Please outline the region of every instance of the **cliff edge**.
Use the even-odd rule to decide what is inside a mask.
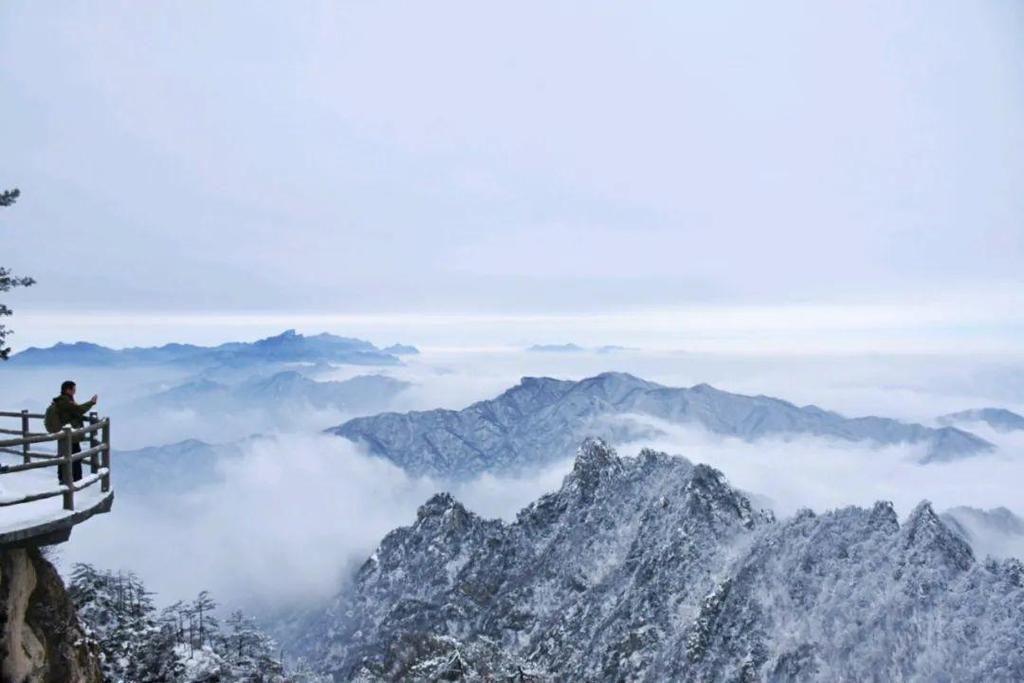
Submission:
[[[57,571],[35,547],[0,550],[0,679],[5,683],[103,683],[97,646],[87,636],[80,623],[73,604]]]

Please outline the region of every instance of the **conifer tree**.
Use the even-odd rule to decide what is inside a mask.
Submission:
[[[0,265],[0,293],[6,292],[14,288],[31,286],[36,282],[33,278],[16,276],[7,268]],[[12,334],[12,330],[0,323],[0,360],[7,360],[11,350],[6,343],[7,336]],[[0,191],[0,207],[8,207],[14,204],[20,195],[19,189]],[[9,316],[14,312],[4,304],[0,302],[0,318]]]

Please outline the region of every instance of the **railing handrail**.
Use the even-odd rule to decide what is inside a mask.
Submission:
[[[16,496],[0,496],[0,507],[22,504],[63,494],[64,510],[74,510],[74,493],[100,481],[103,493],[110,491],[110,417],[100,418],[96,412],[84,416],[90,423],[86,426],[75,428],[65,426],[61,431],[50,433],[29,431],[30,419],[45,419],[44,415],[22,411],[18,412],[0,411],[0,417],[15,417],[21,420],[21,438],[0,440],[0,452],[23,457],[23,463],[16,465],[0,465],[0,476],[45,467],[58,467],[60,474],[60,486],[46,491]],[[78,480],[73,480],[73,464],[89,459],[91,474]],[[49,442],[58,443],[58,453],[33,452],[29,449],[30,445]],[[88,435],[89,448],[74,453],[74,445],[82,441]],[[19,433],[5,429],[3,433]],[[20,451],[13,448],[20,447]]]
[[[53,441],[58,441],[65,436],[66,432],[70,431],[70,436],[75,437],[82,436],[93,433],[100,430],[105,426],[109,425],[109,418],[104,418],[85,427],[68,430],[66,427],[61,431],[50,433],[32,433],[37,435],[24,436],[20,438],[12,439],[0,440],[0,448],[8,448],[21,445],[43,443]]]
[[[46,414],[38,413],[31,413],[27,411],[14,412],[6,411],[0,411],[0,417],[17,417],[19,418],[25,415],[30,418],[35,419],[44,419]]]

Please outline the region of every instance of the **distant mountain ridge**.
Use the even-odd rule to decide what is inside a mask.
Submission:
[[[636,349],[619,345],[606,345],[593,348],[584,347],[574,343],[566,343],[562,344],[536,344],[525,349],[529,352],[550,353],[582,353],[590,351],[602,354],[609,354],[618,352],[635,351]]]
[[[353,586],[293,623],[289,647],[336,680],[380,681],[407,680],[666,681],[939,681],[1016,683],[1024,679],[1024,564],[1015,560],[977,562],[967,544],[941,522],[928,503],[921,503],[901,525],[891,505],[880,501],[870,509],[851,507],[818,515],[806,510],[783,523],[756,509],[714,469],[645,449],[638,458],[620,458],[602,442],[588,439],[580,448],[573,469],[559,489],[523,509],[512,524],[479,518],[446,494],[437,494],[421,507],[414,524],[389,533],[356,575]]]
[[[294,407],[333,408],[337,410],[370,413],[383,409],[402,391],[410,387],[410,383],[383,375],[361,375],[342,381],[315,381],[296,371],[287,370],[264,377],[254,377],[234,386],[201,378],[152,395],[140,402],[155,407],[188,408],[201,411],[206,405],[223,410],[226,401],[233,408],[243,408],[251,406],[264,406],[271,401]]]
[[[281,334],[251,342],[230,342],[212,347],[173,343],[158,347],[140,347],[121,349],[113,349],[86,342],[62,343],[46,348],[31,347],[12,356],[10,362],[15,364],[39,366],[56,365],[94,366],[142,365],[153,364],[238,365],[278,362],[312,362],[325,361],[339,363],[365,365],[397,365],[400,361],[395,355],[379,349],[370,342],[323,333],[310,336],[302,335],[293,330],[287,330]]]
[[[420,352],[418,348],[414,346],[397,343],[384,348],[383,352],[398,356],[405,355],[418,355]]]
[[[585,348],[573,343],[566,343],[562,344],[538,344],[528,347],[526,351],[533,352],[560,353],[576,353],[583,352]]]
[[[181,442],[132,450],[114,450],[113,457],[116,463],[118,494],[129,498],[144,497],[150,500],[157,496],[175,495],[185,493],[199,487],[220,481],[223,476],[222,467],[224,463],[241,458],[246,440],[231,443],[211,444],[195,439],[188,439]]]
[[[989,407],[977,409],[970,409],[941,416],[938,420],[940,424],[951,425],[974,422],[984,422],[998,431],[1006,432],[1024,430],[1024,417],[1007,409]]]
[[[925,447],[923,462],[945,461],[989,451],[995,446],[974,435],[952,427],[936,429],[879,417],[850,418],[813,406],[800,407],[777,398],[732,394],[703,383],[689,388],[670,388],[623,373],[609,372],[578,381],[528,377],[496,398],[478,402],[462,410],[437,410],[403,413],[388,413],[351,420],[328,432],[365,444],[372,453],[390,460],[412,473],[448,477],[471,477],[485,471],[512,471],[549,463],[571,449],[583,436],[600,436],[613,443],[653,438],[659,430],[630,416],[648,416],[677,425],[695,424],[715,433],[752,441],[770,435],[811,435],[884,445],[919,444]]]

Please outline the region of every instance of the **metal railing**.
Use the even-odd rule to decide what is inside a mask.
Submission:
[[[63,499],[63,509],[71,511],[75,510],[75,494],[99,482],[103,493],[110,492],[110,420],[91,413],[83,419],[89,424],[77,430],[67,426],[61,432],[47,433],[44,426],[40,431],[31,431],[32,420],[44,421],[45,416],[24,410],[19,412],[0,412],[0,418],[20,418],[20,430],[0,428],[0,435],[18,435],[17,438],[0,440],[0,453],[19,456],[23,462],[16,464],[0,464],[0,484],[4,475],[50,467],[58,467],[60,484],[55,488],[39,492],[0,496],[0,507],[29,503],[61,495]],[[91,472],[77,481],[73,479],[74,464],[87,460]],[[54,443],[57,452],[36,450],[39,446]],[[74,444],[79,444],[87,439],[89,447],[76,453]]]

